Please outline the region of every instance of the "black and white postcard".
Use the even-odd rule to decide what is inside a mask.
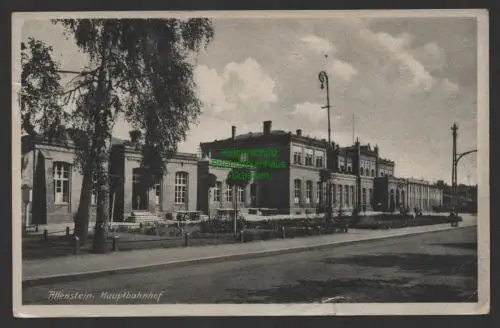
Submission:
[[[13,196],[14,314],[19,317],[272,315],[477,314],[490,312],[489,233],[489,162],[488,11],[487,10],[202,12],[102,12],[14,13],[12,31],[13,155]]]

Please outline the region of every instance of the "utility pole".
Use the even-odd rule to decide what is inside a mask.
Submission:
[[[452,127],[451,127],[453,140],[452,153],[453,151],[452,162],[452,176],[451,205],[451,209],[452,213],[455,213],[456,201],[456,151],[457,133],[458,127],[456,123],[454,123]]]
[[[330,107],[329,88],[329,83],[328,74],[324,71],[320,71],[318,77],[321,84],[320,85],[321,89],[323,90],[326,84],[326,106],[320,107],[323,109],[327,109],[328,123],[328,137],[327,158],[331,155],[333,156],[333,151],[331,141],[331,128],[330,111],[331,105]],[[328,201],[327,199],[326,219],[326,223],[327,227],[331,221],[332,215],[332,207],[331,184],[331,179],[330,181],[331,176],[329,175],[327,182],[327,195]],[[331,159],[329,162],[332,163]],[[327,58],[327,55],[324,56]]]
[[[457,207],[457,168],[459,160],[466,155],[477,152],[477,149],[475,149],[460,153],[457,153],[457,133],[458,127],[456,123],[454,123],[451,129],[453,138],[453,150],[452,173],[452,196],[451,194],[452,199],[451,203],[452,207],[452,212],[454,213],[458,210]]]
[[[352,130],[352,141],[354,144],[355,140],[355,115],[353,112],[352,123],[353,123]]]

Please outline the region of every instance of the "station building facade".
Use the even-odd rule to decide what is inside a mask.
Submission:
[[[334,143],[329,148],[327,141],[302,135],[302,130],[298,130],[294,133],[281,130],[272,130],[272,121],[264,121],[262,131],[237,135],[235,125],[231,130],[231,137],[201,144],[201,150],[204,157],[211,160],[224,159],[228,149],[237,149],[242,155],[241,160],[249,160],[244,151],[251,153],[257,150],[274,150],[276,155],[273,159],[287,164],[278,168],[264,168],[269,174],[269,179],[251,181],[249,187],[250,197],[246,197],[241,206],[256,208],[275,208],[281,213],[314,213],[318,207],[325,204],[327,195],[326,188],[330,184],[334,211],[351,212],[355,209],[370,211],[394,211],[406,209],[412,211],[416,208],[425,212],[442,205],[442,189],[427,181],[394,177],[395,165],[394,161],[380,157],[378,146],[362,145],[357,141],[350,147],[340,147]],[[320,172],[325,169],[330,171],[329,183],[321,183]],[[257,158],[250,163],[259,163]]]
[[[399,178],[395,177],[395,162],[380,157],[378,147],[356,143],[348,147],[340,147],[333,142],[329,148],[327,141],[304,136],[300,129],[294,133],[281,130],[272,130],[272,121],[264,121],[262,131],[237,135],[233,125],[228,138],[200,144],[201,154],[179,153],[168,160],[166,172],[153,188],[145,189],[141,187],[140,154],[125,140],[113,139],[109,156],[108,172],[120,181],[110,187],[110,215],[114,221],[121,221],[127,218],[132,211],[148,211],[158,216],[181,211],[199,211],[213,214],[217,209],[232,209],[236,202],[239,209],[274,209],[278,213],[289,214],[314,213],[327,202],[326,186],[331,185],[331,200],[335,212],[349,213],[356,208],[368,211],[385,211],[418,208],[425,212],[443,204],[443,191],[427,181]],[[22,137],[21,171],[22,183],[31,187],[31,199],[28,210],[28,223],[40,224],[72,222],[79,204],[82,176],[74,163],[77,144],[74,131],[68,130],[57,142],[33,141],[27,136]],[[219,164],[226,160],[238,163],[250,163],[254,179],[244,188],[232,188],[226,183],[231,167]],[[329,169],[329,183],[320,181],[320,171]],[[95,216],[96,191],[92,191],[91,218]],[[210,174],[216,176],[215,186],[208,187]],[[240,157],[227,158],[230,151]]]
[[[146,211],[161,215],[178,211],[196,211],[198,207],[197,201],[198,187],[198,171],[199,159],[196,154],[178,153],[168,161],[166,174],[153,187],[145,190],[140,182],[141,176],[141,171],[140,167],[141,155],[124,140],[113,139],[109,156],[108,172],[114,176],[117,183],[110,185],[109,214],[114,221],[121,221],[127,218],[132,211]],[[76,150],[74,131],[67,130],[58,140],[50,143],[40,140],[33,141],[27,136],[22,136],[21,173],[22,184],[31,187],[30,202],[27,209],[28,217],[28,224],[36,224],[67,223],[72,222],[78,208],[83,177],[75,164]],[[95,219],[96,210],[97,192],[93,188],[91,199],[90,218]]]

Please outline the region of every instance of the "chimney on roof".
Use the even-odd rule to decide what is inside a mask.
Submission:
[[[296,132],[297,136],[301,136],[302,134],[302,130],[301,129],[297,129]]]
[[[236,126],[232,126],[232,139],[234,140],[235,139],[236,131]]]
[[[273,121],[264,121],[263,124],[263,131],[264,135],[269,135],[271,134],[272,122]]]

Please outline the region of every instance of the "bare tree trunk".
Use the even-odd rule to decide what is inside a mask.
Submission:
[[[95,152],[91,151],[85,163],[82,185],[79,204],[77,212],[74,219],[75,224],[74,229],[74,235],[80,239],[80,245],[86,245],[88,236],[88,228],[90,212],[90,208],[93,179],[92,180]],[[94,147],[94,142],[92,142],[92,147]]]
[[[93,243],[93,253],[102,253],[106,252],[105,243],[105,239],[106,225],[108,220],[107,209],[110,207],[108,206],[109,200],[109,194],[108,190],[109,184],[107,184],[107,175],[103,175],[99,182],[99,189],[97,203],[96,223],[95,223]]]

